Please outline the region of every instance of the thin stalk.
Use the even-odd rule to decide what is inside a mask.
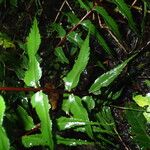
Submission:
[[[67,36],[77,28],[85,18],[87,18],[93,11],[94,7],[89,11],[88,11],[84,17],[74,26],[70,29],[70,30],[60,41],[57,45],[56,47],[58,47],[63,43],[66,41]]]

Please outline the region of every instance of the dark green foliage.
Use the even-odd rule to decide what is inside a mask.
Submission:
[[[150,45],[148,31],[149,24],[148,20],[150,5],[149,0],[144,0],[137,2],[139,7],[133,10],[134,6],[131,6],[131,3],[124,0],[109,0],[95,1],[85,0],[56,2],[56,6],[55,10],[49,8],[54,2],[42,1],[38,0],[34,1],[1,0],[0,4],[3,9],[9,11],[2,18],[2,30],[0,33],[0,91],[1,89],[0,98],[0,149],[30,149],[38,148],[44,150],[50,149],[51,150],[58,149],[62,147],[67,148],[73,146],[88,146],[97,149],[135,149],[134,143],[140,148],[145,150],[149,149],[150,138],[148,126],[149,117],[146,121],[145,119],[149,109],[149,97],[140,95],[137,101],[136,97],[132,100],[132,93],[137,91],[143,91],[136,85],[139,72],[146,66],[141,58],[149,57],[148,49]],[[8,21],[3,24],[5,20],[11,13],[17,16],[18,22],[14,24],[14,28],[17,27],[15,32],[10,30]],[[126,118],[125,126],[130,126],[127,131],[124,131],[122,123],[125,114]],[[142,82],[149,86],[149,80],[145,78]],[[135,22],[140,18],[140,23]],[[49,13],[53,14],[49,19]],[[136,103],[142,107],[136,107]],[[124,138],[124,132],[128,136]],[[128,106],[125,106],[128,100]],[[60,9],[57,7],[61,4]],[[21,31],[20,26],[23,26]],[[116,113],[116,108],[119,113]]]
[[[126,116],[128,121],[131,126],[131,135],[133,136],[133,140],[139,144],[143,149],[147,150],[149,147],[150,139],[150,135],[147,133],[146,128],[147,128],[146,125],[146,119],[144,117],[142,112],[131,111],[129,110],[127,111],[126,112]],[[129,107],[133,108],[139,108],[134,104]]]

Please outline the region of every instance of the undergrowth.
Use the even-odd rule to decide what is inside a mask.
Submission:
[[[150,141],[149,129],[150,117],[150,96],[149,91],[150,83],[148,71],[149,62],[148,60],[150,55],[149,50],[150,44],[149,25],[150,1],[142,0],[132,2],[123,0],[117,0],[95,1],[85,0],[69,1],[65,0],[56,4],[57,8],[51,17],[51,23],[47,18],[49,15],[47,7],[48,3],[41,0],[24,2],[24,1],[11,1],[0,0],[1,10],[7,10],[4,14],[0,14],[1,18],[0,47],[0,88],[1,92],[0,101],[0,150],[35,149],[78,149],[82,147],[86,149],[123,149],[127,150],[132,149],[143,149],[148,150]],[[13,29],[9,28],[10,23],[5,19],[11,17],[11,12],[18,17],[15,34]],[[122,121],[127,127],[125,131],[121,123]],[[20,15],[19,12],[21,7],[25,7]],[[22,29],[21,24],[26,27]],[[21,36],[16,35],[21,32]],[[142,77],[142,81],[139,81]]]

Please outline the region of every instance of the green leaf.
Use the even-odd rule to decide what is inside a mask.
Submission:
[[[86,125],[86,122],[81,119],[73,118],[59,117],[61,118],[57,119],[57,124],[59,128],[59,130],[64,130],[74,128],[72,127],[82,126]]]
[[[89,111],[89,112],[93,109],[95,108],[95,102],[93,98],[91,97],[93,96],[84,96],[82,99],[85,104],[86,104],[87,108]]]
[[[92,85],[89,90],[89,92],[94,94],[96,95],[101,93],[101,89],[102,87],[106,87],[112,83],[119,75],[127,64],[134,56],[131,57],[119,65],[113,69],[103,74],[95,80],[95,81]]]
[[[66,17],[67,15],[68,21],[68,22],[72,24],[74,27],[77,23],[78,25],[79,20],[80,21],[78,17],[74,14],[71,12],[65,13]]]
[[[88,121],[88,122],[82,119],[74,118],[61,117],[57,119],[57,124],[59,128],[59,130],[63,130],[70,129],[75,127],[79,127],[83,126],[84,127],[82,128],[86,128],[84,126],[86,125],[96,125],[99,123],[93,122]]]
[[[35,134],[33,135],[27,136],[23,136],[22,138],[22,142],[24,146],[29,148],[35,146],[47,145],[45,139],[42,138],[44,137],[40,134]]]
[[[141,148],[145,150],[149,149],[150,137],[146,131],[146,121],[142,113],[143,112],[141,112],[126,110],[126,115],[128,122],[131,126],[131,134],[133,137],[133,139],[136,143],[137,141],[138,146],[139,144]],[[140,109],[136,107],[138,106],[136,106],[132,104],[132,106],[130,103],[130,107],[134,109],[134,108],[138,109]]]
[[[133,99],[140,107],[144,107],[147,106],[146,110],[147,111],[142,114],[145,116],[145,117],[148,123],[150,123],[150,94],[149,92],[146,96],[138,95],[134,96]]]
[[[98,42],[103,48],[107,54],[112,55],[112,52],[109,47],[105,40],[100,34],[96,27],[92,23],[90,20],[83,20],[85,21],[81,22],[81,24],[85,29],[86,30],[90,30],[92,35],[94,35],[97,39]],[[73,25],[75,25],[80,21],[78,17],[77,19],[77,16],[71,13],[66,13],[66,15],[68,18],[68,22],[69,22]],[[80,42],[79,42],[77,43],[82,43]],[[78,39],[80,38],[76,38]],[[77,40],[79,41],[81,40]]]
[[[150,87],[150,80],[145,80],[144,83],[148,86],[146,87]]]
[[[57,144],[63,144],[68,146],[72,146],[83,145],[92,145],[95,143],[93,142],[89,142],[86,140],[74,139],[61,137],[61,136],[58,135],[56,136]]]
[[[2,96],[0,96],[0,125],[2,125],[3,121],[4,113],[6,108],[4,100]]]
[[[83,43],[83,41],[78,33],[74,32],[72,32],[68,34],[67,37],[68,41],[69,41],[80,47],[81,47],[82,43]]]
[[[39,48],[39,46],[41,42],[41,38],[39,32],[38,26],[36,18],[35,18],[31,29],[28,37],[27,38],[27,51],[29,59],[29,63],[28,64],[29,68],[28,69],[25,73],[24,82],[25,82],[27,86],[31,86],[36,87],[38,84],[39,79],[41,78],[42,72],[38,61],[37,60],[36,55]]]
[[[69,60],[68,59],[65,55],[63,51],[62,47],[57,47],[56,49],[55,47],[55,52],[54,52],[57,57],[58,58],[60,62],[69,64]]]
[[[32,107],[35,108],[36,112],[37,113],[39,118],[41,122],[41,134],[37,135],[24,136],[22,139],[23,143],[25,143],[25,146],[31,146],[29,145],[36,146],[40,144],[38,142],[41,141],[40,145],[47,146],[52,150],[54,149],[54,145],[52,135],[52,122],[50,118],[49,112],[50,106],[48,98],[49,97],[41,92],[43,91],[40,91],[33,95],[31,99]],[[35,140],[37,139],[37,143]],[[32,140],[33,137],[33,142]],[[43,140],[40,140],[41,139]]]
[[[82,0],[78,0],[79,3],[81,7],[82,8],[88,11],[90,10],[91,7],[92,9],[92,5],[91,4],[93,3],[90,3],[86,0],[84,0],[84,3]]]
[[[96,29],[95,24],[94,26],[90,20],[86,20],[82,22],[81,21],[81,25],[87,29],[85,30],[89,30],[90,29],[92,35],[93,35],[97,38],[98,42],[103,48],[108,55],[112,55],[112,52],[109,47],[104,38],[100,35],[98,30]]]
[[[115,123],[113,117],[111,113],[111,111],[110,107],[106,107],[106,106],[102,108],[102,112],[101,110],[100,112],[96,114],[96,117],[99,122],[100,126],[103,126],[103,129],[108,130],[106,131],[110,132],[114,133],[114,129],[116,129]]]
[[[15,48],[15,46],[13,42],[11,40],[7,35],[7,34],[0,32],[0,47],[1,45],[4,49],[11,48]]]
[[[29,60],[29,68],[28,69],[25,73],[24,81],[28,87],[29,86],[36,87],[40,78],[41,78],[42,72],[42,70],[41,70],[39,62],[35,59],[37,58],[33,58],[30,62]]]
[[[62,109],[68,114],[73,115],[73,118],[77,119],[81,119],[84,122],[90,122],[89,119],[87,111],[84,107],[82,103],[82,101],[78,96],[74,96],[73,93],[71,96],[70,94],[68,100],[64,100],[63,103]],[[85,126],[86,132],[90,138],[93,138],[93,135],[92,130],[90,125],[86,125],[88,126]]]
[[[97,6],[96,6],[94,10],[102,16],[106,24],[114,34],[117,38],[121,39],[121,34],[120,34],[118,26],[116,22],[108,13],[103,7]]]
[[[65,84],[65,89],[69,91],[71,91],[71,89],[77,86],[80,78],[80,76],[82,72],[85,68],[88,62],[90,53],[89,40],[89,34],[88,34],[84,42],[83,41],[83,45],[81,47],[77,60],[76,60],[74,65],[72,69],[63,80],[64,80]]]
[[[36,18],[35,18],[33,22],[33,24],[28,37],[27,38],[27,48],[29,59],[32,60],[35,56],[39,48],[41,41],[41,37],[39,31],[38,24]]]
[[[0,150],[9,150],[10,146],[9,140],[4,129],[2,125],[3,121],[4,113],[6,108],[4,100],[2,96],[0,96]]]
[[[34,127],[34,123],[32,118],[29,116],[27,112],[23,107],[19,106],[17,109],[17,111],[20,117],[21,121],[21,122],[23,125],[25,129],[26,130],[30,130]]]
[[[124,0],[113,0],[113,1],[117,6],[122,15],[126,17],[128,21],[130,27],[134,32],[138,33],[138,30],[134,21],[133,18],[131,11],[127,4],[126,4]]]
[[[58,37],[61,38],[62,38],[66,35],[66,31],[63,29],[62,25],[61,25],[57,23],[53,23],[51,26],[52,29],[58,33]]]

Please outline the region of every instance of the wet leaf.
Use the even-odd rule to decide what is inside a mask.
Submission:
[[[59,129],[60,130],[64,130],[74,128],[72,127],[82,126],[86,125],[86,122],[84,120],[75,118],[71,118],[61,117],[58,119],[57,120],[58,125]]]
[[[38,143],[41,137],[42,137],[42,139],[40,145],[47,146],[52,150],[53,150],[54,146],[52,135],[52,122],[50,118],[49,112],[50,106],[48,98],[49,97],[41,92],[43,91],[40,91],[33,95],[31,99],[32,107],[35,108],[37,114],[41,122],[41,126],[40,131],[41,129],[41,134],[37,135],[25,136],[22,138],[22,142],[25,143],[25,144],[27,147],[31,145],[34,146],[36,146],[40,144]],[[37,142],[34,140],[37,139]],[[33,137],[33,141],[31,141],[32,139]],[[30,143],[27,143],[28,142]]]
[[[35,18],[33,22],[33,24],[31,28],[30,32],[27,38],[27,46],[28,56],[30,60],[32,60],[33,56],[34,58],[39,48],[41,41],[41,37],[39,31],[38,24],[36,18]]]
[[[14,41],[10,41],[12,40],[7,36],[7,34],[0,32],[0,47],[1,45],[4,49],[11,48],[15,48],[15,46],[13,42]]]
[[[35,146],[37,146],[46,145],[46,141],[44,140],[42,135],[38,134],[34,134],[34,135],[27,136],[23,136],[22,141],[22,142],[24,146],[29,148]]]
[[[74,139],[61,137],[61,136],[58,135],[56,136],[57,144],[63,144],[68,146],[72,146],[83,145],[93,145],[94,143],[93,142],[89,142],[86,140]]]
[[[54,52],[57,57],[58,58],[60,62],[69,64],[69,60],[68,59],[65,55],[63,51],[62,47],[57,47],[56,49],[55,47],[55,52]]]
[[[21,119],[20,118],[22,125],[23,123],[23,125],[25,129],[26,130],[30,130],[34,127],[34,123],[32,117],[29,116],[27,112],[23,107],[19,106],[17,109],[17,111]]]
[[[84,107],[82,103],[82,101],[78,96],[74,96],[73,93],[71,96],[70,94],[68,100],[64,100],[63,103],[62,109],[68,114],[73,115],[73,118],[77,119],[81,119],[84,122],[89,122],[89,119],[87,111]],[[92,130],[90,125],[86,125],[88,126],[85,126],[86,132],[89,136],[89,137],[93,138],[93,135]]]
[[[148,123],[150,123],[150,94],[149,92],[146,96],[138,95],[134,96],[133,99],[140,107],[144,107],[147,106],[146,110],[147,111],[142,114],[145,116],[145,117]]]
[[[95,80],[95,81],[92,85],[89,90],[89,92],[94,94],[96,95],[101,93],[101,89],[102,87],[106,87],[112,83],[119,75],[127,64],[134,56],[131,57],[119,65],[113,69],[103,74]]]
[[[67,37],[68,41],[69,41],[75,44],[76,46],[77,44],[80,48],[81,46],[83,42],[83,41],[78,33],[74,32],[71,32],[71,33],[67,35]]]
[[[41,77],[42,73],[40,65],[36,58],[35,57],[30,61],[29,61],[28,65],[29,63],[29,68],[28,69],[25,73],[24,81],[28,87],[29,86],[36,87],[38,84],[38,82]]]
[[[0,96],[0,125],[2,125],[3,121],[4,113],[6,108],[4,100],[2,96]]]
[[[10,146],[9,140],[4,129],[2,125],[3,124],[3,120],[4,114],[6,108],[4,100],[2,96],[0,96],[0,150],[9,150]]]
[[[63,38],[66,34],[66,32],[63,28],[62,25],[61,25],[57,23],[53,23],[51,26],[52,30],[57,31],[58,36],[59,38]]]
[[[96,122],[92,122],[88,121],[88,122],[84,120],[76,118],[69,118],[65,117],[61,117],[57,119],[57,123],[59,128],[59,130],[63,130],[70,129],[76,127],[81,127],[82,125],[84,129],[85,127],[83,126],[87,125],[97,125],[97,123]],[[76,129],[78,128],[74,128]],[[84,130],[85,132],[85,129]]]
[[[150,137],[146,130],[146,120],[142,113],[143,112],[141,112],[126,110],[126,115],[128,122],[131,126],[131,134],[133,138],[134,141],[139,144],[141,148],[145,150],[149,149]],[[134,108],[139,109],[138,107],[133,104],[130,104],[130,108],[134,109],[136,109]]]
[[[41,78],[42,72],[38,61],[37,60],[36,55],[39,48],[40,42],[41,44],[41,39],[38,27],[38,24],[36,18],[35,18],[31,29],[28,37],[27,38],[27,51],[29,59],[28,65],[29,67],[27,71],[25,73],[24,82],[25,82],[27,86],[31,86],[36,87],[38,84],[39,79]]]
[[[93,98],[91,97],[93,96],[85,96],[82,98],[83,102],[85,102],[86,105],[88,110],[89,110],[89,112],[93,109],[95,108],[95,102]]]
[[[96,12],[100,14],[103,18],[106,24],[113,33],[117,38],[121,39],[121,34],[120,34],[118,26],[116,22],[108,13],[103,7],[97,6],[96,5],[95,10]]]
[[[65,89],[69,91],[71,91],[71,89],[75,88],[78,84],[80,77],[81,74],[85,68],[88,62],[90,53],[89,40],[89,34],[88,34],[84,42],[83,41],[83,45],[81,47],[77,60],[76,60],[74,65],[72,69],[63,80],[64,80],[65,84]]]
[[[131,11],[127,4],[126,4],[124,0],[113,0],[113,1],[117,6],[122,15],[125,16],[128,21],[130,27],[134,32],[138,33],[138,30],[134,21],[133,18]]]

